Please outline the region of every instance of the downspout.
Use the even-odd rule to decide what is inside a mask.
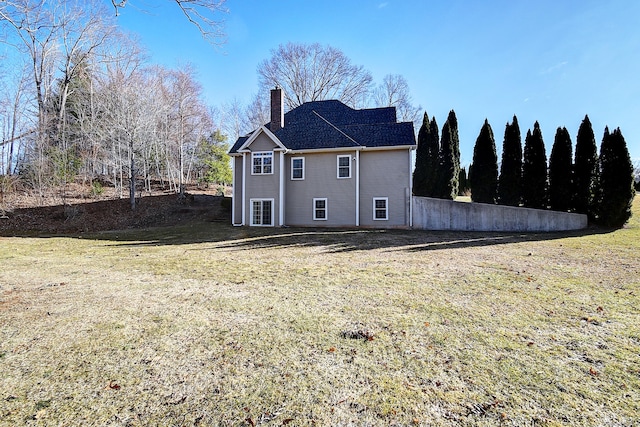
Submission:
[[[409,196],[408,194],[409,200],[409,227],[412,228],[413,226],[413,190],[412,167],[412,155],[413,149],[410,148],[408,151],[409,155],[409,163],[408,167],[409,173]]]
[[[356,188],[355,189],[355,226],[358,227],[360,226],[359,216],[360,212],[359,213],[360,193],[360,178],[359,157],[360,150],[356,150],[355,165],[356,180],[355,183]]]
[[[232,225],[234,226],[238,225],[235,222],[235,215],[237,199],[236,186],[236,174],[235,176],[236,168],[236,158],[234,157],[233,156],[231,164],[232,172],[232,204],[231,208],[232,212]]]
[[[247,153],[244,151],[242,161],[242,208],[241,206],[242,219],[240,225],[245,226],[246,210],[246,159]]]
[[[280,162],[279,169],[279,225],[281,228],[284,224],[284,193],[285,173],[284,175],[285,165],[284,163],[285,159],[285,152],[280,150],[279,157],[279,164]]]

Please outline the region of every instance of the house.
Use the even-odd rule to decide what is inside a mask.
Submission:
[[[308,102],[284,114],[282,90],[277,88],[271,91],[271,121],[236,141],[229,153],[232,157],[233,179],[232,220],[234,225],[264,226],[361,227],[382,228],[411,227],[412,185],[412,152],[416,147],[413,123],[397,123],[395,107],[355,110],[336,100]]]

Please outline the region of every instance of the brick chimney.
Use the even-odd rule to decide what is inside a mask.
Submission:
[[[284,127],[283,95],[281,89],[276,86],[276,88],[271,90],[271,116],[270,129],[273,133]]]

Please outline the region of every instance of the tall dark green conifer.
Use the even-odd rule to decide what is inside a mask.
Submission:
[[[439,166],[440,142],[439,129],[435,117],[432,117],[429,126],[429,130],[427,134],[427,185],[426,187],[427,197],[435,197],[435,194],[439,177]]]
[[[528,130],[525,140],[523,163],[523,170],[522,179],[523,189],[522,193],[523,197],[523,205],[530,208],[547,209],[547,163],[546,152],[540,128],[537,120],[534,125],[534,129],[533,133]]]
[[[438,176],[439,174],[438,184],[434,196],[440,198],[453,200],[457,196],[458,190],[458,182],[460,166],[460,154],[457,119],[453,110],[451,110],[443,127],[442,134],[442,141],[440,153]]]
[[[494,137],[492,129],[486,118],[482,127],[474,148],[472,171],[469,177],[472,201],[482,203],[495,203],[497,188],[498,172],[497,157]]]
[[[557,129],[554,142],[549,160],[549,205],[552,210],[561,211],[568,211],[571,209],[572,189],[572,145],[570,135],[565,127]]]
[[[512,124],[507,123],[505,130],[503,145],[501,167],[498,183],[498,203],[511,206],[519,206],[521,201],[522,185],[522,148],[521,135],[516,115],[514,114]]]
[[[619,128],[615,129],[611,135],[606,127],[600,151],[600,196],[598,214],[598,222],[604,226],[613,227],[622,227],[631,216],[631,207],[635,192],[633,185],[634,180],[633,173],[633,167],[625,140]]]
[[[426,111],[423,117],[423,121],[418,133],[418,139],[417,143],[415,167],[413,177],[413,194],[417,196],[426,196],[428,165],[427,167],[428,159],[427,134],[429,130],[429,119]]]
[[[576,141],[574,170],[573,177],[573,197],[572,202],[574,211],[578,213],[587,214],[592,221],[595,217],[596,205],[596,193],[598,186],[598,178],[599,172],[597,147],[593,130],[588,115],[586,115],[579,128]]]
[[[413,179],[413,192],[416,196],[429,197],[434,197],[434,192],[438,182],[439,155],[440,149],[439,134],[438,125],[434,116],[430,121],[425,111],[422,124],[418,134],[418,146],[416,152],[416,164]]]

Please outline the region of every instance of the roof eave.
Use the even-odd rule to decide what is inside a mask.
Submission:
[[[373,147],[363,146],[341,147],[336,147],[314,148],[290,150],[286,153],[293,154],[316,153],[331,152],[339,152],[362,151],[381,151],[404,150],[415,150],[417,145],[413,144],[414,145],[403,145],[385,146]]]

